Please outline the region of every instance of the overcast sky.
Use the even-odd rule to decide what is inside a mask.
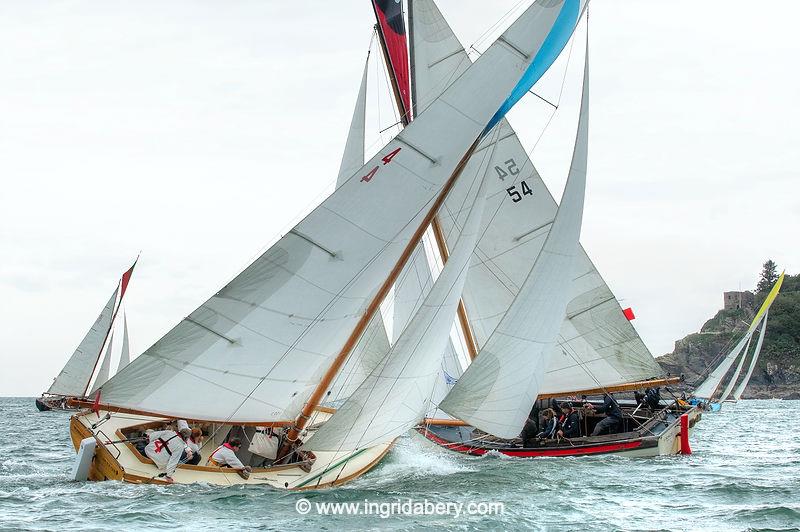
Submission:
[[[335,180],[374,18],[368,1],[62,1],[6,0],[0,3],[0,344],[0,395],[37,395],[46,389],[98,314],[125,268],[143,251],[126,300],[133,355],[140,353],[235,275],[324,194]],[[800,201],[798,136],[800,84],[796,67],[800,49],[795,28],[800,2],[788,0],[757,4],[749,0],[688,1],[594,0],[591,10],[591,119],[589,175],[582,241],[617,296],[637,313],[636,326],[654,355],[672,351],[674,340],[696,330],[722,305],[722,291],[753,288],[763,261],[771,257],[791,273],[800,272]],[[481,35],[518,0],[439,0],[439,5],[465,45],[485,49],[491,42]],[[565,112],[545,133],[532,158],[557,198],[566,176],[564,149],[574,137],[575,115]],[[529,95],[510,116],[525,146],[532,149],[542,128],[542,103]],[[380,148],[378,130],[392,124],[390,113],[371,113],[369,146]],[[558,87],[552,83],[540,92],[555,99]]]

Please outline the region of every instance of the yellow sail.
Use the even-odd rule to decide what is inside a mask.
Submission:
[[[783,271],[772,288],[756,314],[748,330],[748,334],[754,331],[763,316],[769,308],[777,296],[780,290],[784,277],[785,271]]]

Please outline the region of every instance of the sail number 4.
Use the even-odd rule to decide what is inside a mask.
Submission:
[[[506,190],[509,195],[514,203],[516,203],[522,200],[524,195],[528,195],[533,196],[533,192],[525,180],[524,180],[519,183],[520,190],[517,190],[517,185],[512,186],[507,188]]]
[[[402,147],[399,147],[394,150],[382,158],[383,165],[386,165],[392,162],[392,159],[401,151]],[[380,167],[375,165],[366,175],[361,178],[360,182],[369,182],[377,173]]]

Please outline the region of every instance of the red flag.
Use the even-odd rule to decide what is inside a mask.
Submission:
[[[138,256],[134,263],[123,275],[121,281],[121,288],[120,301],[121,301],[132,275],[134,269],[138,260]]]
[[[97,415],[99,416],[99,408],[100,402],[101,390],[98,390],[92,407],[92,411]]]
[[[632,308],[627,308],[623,310],[624,315],[627,319],[629,321],[635,320],[635,316],[633,311]]]

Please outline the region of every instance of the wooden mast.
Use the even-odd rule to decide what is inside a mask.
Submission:
[[[412,116],[417,116],[417,96],[415,79],[416,73],[416,67],[414,59],[414,49],[415,45],[413,19],[414,15],[413,0],[408,0],[408,27],[407,31],[409,44],[410,85]],[[460,298],[458,303],[457,312],[458,319],[463,333],[470,360],[474,360],[478,352],[477,344],[468,318],[463,300]],[[449,254],[443,230],[437,214],[433,219],[431,225],[433,235],[443,264],[447,261]],[[395,91],[398,108],[402,109],[402,101],[399,97],[399,92]],[[378,31],[381,44],[385,47],[382,33]]]
[[[291,446],[305,426],[313,412],[320,403],[325,393],[352,351],[374,315],[379,309],[381,303],[386,297],[413,253],[438,210],[453,187],[480,141],[479,137],[469,148],[457,165],[435,200],[432,206],[411,238],[396,264],[370,303],[366,311],[362,316],[340,351],[305,404],[294,425],[287,433],[286,443],[279,453],[279,458],[289,452]]]

